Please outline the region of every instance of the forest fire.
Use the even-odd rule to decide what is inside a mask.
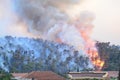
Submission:
[[[78,21],[75,21],[75,23],[73,23],[74,26],[63,24],[65,23],[61,23],[60,25],[58,24],[56,29],[53,28],[54,31],[53,31],[54,32],[50,32],[50,34],[53,33],[57,33],[57,34],[53,36],[57,36],[55,39],[56,42],[70,44],[68,45],[73,45],[75,49],[76,48],[78,50],[82,50],[88,55],[90,60],[94,66],[95,70],[101,70],[104,65],[104,61],[102,61],[99,55],[96,47],[95,44],[94,39],[93,41],[90,37],[91,31],[92,33],[92,28],[93,26],[89,23],[86,24],[82,22],[81,24],[80,20],[76,20]],[[68,31],[74,32],[72,34],[70,37],[70,35],[71,33],[67,32]],[[81,41],[82,39],[84,42],[85,43],[81,43]],[[68,29],[64,29],[65,25],[67,28]],[[73,37],[76,35],[77,35],[77,38]],[[75,35],[72,35],[74,34],[75,32]],[[86,19],[85,21],[87,22]],[[81,44],[79,45],[80,42]],[[81,39],[79,39],[80,37]],[[58,32],[56,32],[55,32],[56,31]],[[61,34],[63,35],[60,35]],[[65,36],[66,35],[68,36]]]
[[[91,39],[91,35],[93,27],[93,23],[92,23],[95,17],[96,16],[92,13],[88,11],[81,11],[81,10],[76,12],[76,10],[72,6],[80,7],[81,1],[82,0],[75,0],[77,1],[71,0],[43,0],[36,1],[30,0],[16,0],[14,1],[15,9],[16,10],[14,10],[20,20],[20,22],[22,18],[22,22],[20,23],[24,23],[27,25],[25,26],[24,26],[28,31],[30,33],[40,37],[40,38],[51,41],[55,41],[61,43],[65,43],[71,46],[74,46],[75,49],[82,52],[80,54],[88,55],[92,63],[95,67],[98,67],[95,69],[101,70],[103,65],[104,65],[104,61],[101,60],[98,54],[97,50],[95,46],[95,42]],[[63,8],[63,4],[65,5]],[[90,50],[87,49],[91,48],[90,49]],[[27,6],[26,4],[27,2]],[[70,12],[69,10],[70,8]],[[74,12],[76,13],[73,13]]]
[[[85,37],[87,39],[86,42],[88,40],[87,44],[88,43],[86,46],[86,50],[89,50],[85,52],[89,55],[89,57],[92,63],[95,67],[97,70],[101,70],[104,64],[104,61],[101,60],[97,50],[95,46],[95,42],[89,39],[91,38],[87,37],[89,38]],[[92,45],[91,46],[91,44],[92,44]],[[88,45],[90,46],[87,46]],[[89,49],[90,48],[92,49]]]
[[[104,65],[104,61],[101,60],[99,56],[97,51],[95,50],[89,50],[88,52],[88,56],[89,55],[91,60],[93,64],[97,70],[101,70]]]
[[[91,22],[93,19],[94,18],[89,18],[85,20],[87,22],[83,23],[79,23],[81,22],[78,20],[77,21],[76,27],[79,31],[79,32],[84,40],[85,42],[85,49],[84,49],[87,54],[88,54],[90,59],[92,63],[96,69],[97,70],[101,70],[104,64],[104,61],[101,60],[95,45],[95,43],[90,37],[90,36],[92,32],[93,24],[92,26]]]

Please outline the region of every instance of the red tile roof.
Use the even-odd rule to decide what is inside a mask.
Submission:
[[[66,79],[60,76],[53,72],[49,71],[34,71],[30,73],[29,74],[24,76],[24,78],[32,79],[33,78],[36,80],[66,80]]]

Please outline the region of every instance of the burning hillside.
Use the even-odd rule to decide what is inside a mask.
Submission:
[[[12,0],[10,3],[12,13],[15,17],[15,19],[11,19],[17,23],[15,25],[16,30],[20,31],[20,33],[23,33],[23,36],[35,37],[44,39],[45,40],[53,41],[61,43],[64,43],[74,47],[77,50],[82,52],[79,54],[83,54],[89,56],[89,58],[94,66],[95,66],[97,70],[101,70],[103,65],[104,65],[104,61],[101,60],[98,54],[97,50],[95,46],[95,42],[90,38],[92,32],[93,26],[94,28],[93,23],[92,23],[95,17],[93,14],[87,11],[80,12],[82,11],[78,10],[80,11],[75,11],[76,6],[78,9],[84,0]],[[14,29],[13,27],[12,29]]]
[[[23,20],[27,27],[29,32],[41,37],[41,38],[49,40],[67,44],[72,45],[78,50],[81,50],[85,53],[83,54],[87,54],[92,62],[93,65],[99,70],[101,69],[104,64],[104,61],[101,60],[98,54],[97,50],[95,46],[95,42],[90,38],[90,36],[92,32],[93,25],[92,23],[95,17],[93,14],[87,11],[82,12],[78,13],[71,7],[76,6],[78,6],[79,7],[81,3],[81,0],[51,0],[38,0],[34,1],[30,0],[14,0],[15,4],[15,8],[16,14]],[[70,13],[70,11],[71,9],[73,13],[74,11],[74,14]],[[77,16],[79,17],[76,17]]]

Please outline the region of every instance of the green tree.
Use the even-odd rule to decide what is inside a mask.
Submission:
[[[0,80],[11,80],[12,76],[10,73],[5,71],[1,68],[0,69]]]

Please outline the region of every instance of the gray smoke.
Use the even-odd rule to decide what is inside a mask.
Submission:
[[[93,14],[90,13],[86,11],[87,12],[80,13],[78,10],[78,12],[75,16],[77,15],[79,17],[75,18],[71,18],[74,17],[69,14],[71,14],[70,11],[75,12],[76,12],[73,7],[75,6],[80,7],[80,4],[82,0],[14,0],[14,9],[22,22],[24,22],[27,26],[28,32],[29,32],[41,37],[42,38],[49,40],[63,42],[68,44],[71,45],[75,46],[75,48],[84,50],[86,42],[85,41],[83,37],[81,36],[80,31],[81,30],[85,30],[83,31],[87,32],[86,30],[90,29],[91,28],[92,30],[93,24],[92,26],[92,21],[94,18]],[[57,40],[60,39],[61,41]],[[88,35],[89,37],[89,34]]]
[[[37,35],[41,35],[42,33],[42,35],[47,33],[47,31],[57,23],[60,21],[63,21],[68,22],[69,18],[69,17],[66,12],[69,6],[70,7],[72,5],[74,5],[81,1],[82,0],[14,0],[14,7],[16,11],[16,12],[23,21],[28,25],[28,29],[29,31],[37,34]]]
[[[92,41],[90,37],[90,33],[91,33],[93,27],[92,22],[94,18],[94,15],[87,11],[86,12],[83,12],[81,13],[80,10],[78,10],[78,9],[80,9],[80,5],[81,5],[81,3],[83,0],[2,0],[0,1],[2,5],[2,8],[0,4],[0,11],[2,12],[2,15],[0,14],[0,22],[1,23],[0,25],[2,33],[0,33],[0,35],[6,33],[7,34],[16,36],[16,35],[19,36],[26,36],[26,37],[40,37],[44,39],[51,40],[51,41],[63,42],[73,46],[72,45],[75,46],[75,48],[82,50],[85,48],[86,44],[89,44],[89,42],[91,42]],[[83,31],[85,33],[85,37],[83,36]],[[5,5],[7,7],[6,9],[4,8]],[[85,37],[87,37],[88,40],[85,40],[86,38]],[[77,8],[77,11],[76,8]]]

